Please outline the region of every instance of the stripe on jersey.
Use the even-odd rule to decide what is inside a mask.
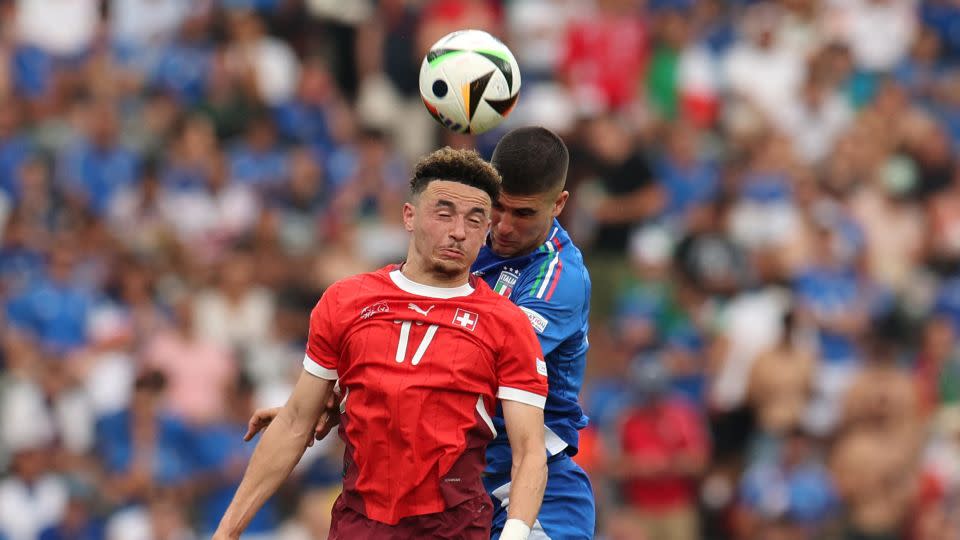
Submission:
[[[508,387],[501,386],[498,391],[497,398],[505,400],[515,401],[540,408],[544,408],[546,401],[546,397],[524,390]]]
[[[541,279],[537,278],[541,286],[537,290],[537,298],[542,298],[547,292],[548,285],[550,293],[545,300],[549,300],[560,279],[560,272],[563,268],[563,264],[560,260],[560,252],[563,251],[558,240],[555,238],[547,243],[553,253],[553,257],[550,261],[550,265],[547,268],[546,275]],[[553,250],[553,245],[556,245],[556,251]]]
[[[303,366],[306,371],[312,375],[327,380],[335,380],[339,379],[337,371],[326,368],[316,362],[307,355],[305,355],[303,362]]]
[[[537,296],[538,299],[542,296],[537,294],[537,292],[540,288],[540,284],[544,281],[544,275],[547,274],[547,268],[553,263],[554,259],[547,259],[540,264],[540,269],[537,273],[537,279],[533,280],[533,285],[530,289],[530,296]],[[541,253],[554,253],[553,245],[554,239],[557,235],[558,227],[554,227],[552,233],[550,233],[550,237],[536,250]],[[545,281],[549,281],[549,276]]]
[[[348,387],[345,392],[342,399],[339,404],[339,411],[341,414],[345,414],[347,400],[349,396],[350,390]]]
[[[496,438],[497,432],[491,418],[486,410],[482,395],[478,395],[478,400],[476,405],[476,409],[481,418],[489,428],[492,432],[493,438]]]
[[[557,253],[556,257],[557,263],[549,289],[544,299],[548,301],[551,299],[561,275],[563,266],[562,261],[560,258],[560,251],[562,250],[558,240],[553,239],[557,246]]]

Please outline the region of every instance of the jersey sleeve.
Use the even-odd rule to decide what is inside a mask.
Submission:
[[[545,406],[548,390],[546,365],[538,342],[532,328],[524,315],[515,307],[508,302],[503,303],[509,307],[503,310],[505,315],[502,343],[497,359],[497,380],[498,384],[497,397],[501,399],[520,402],[541,408]]]
[[[313,375],[328,380],[338,380],[338,368],[340,343],[340,332],[335,315],[338,311],[336,307],[336,299],[338,295],[338,288],[336,284],[326,290],[319,301],[311,312],[310,319],[306,352],[303,362],[304,369]]]
[[[522,294],[514,297],[514,301],[527,317],[538,338],[544,356],[551,354],[561,343],[575,333],[585,324],[584,313],[589,307],[588,303],[590,282],[585,270],[581,267],[553,269],[559,273],[556,277],[556,283],[538,287],[525,287],[521,289]]]

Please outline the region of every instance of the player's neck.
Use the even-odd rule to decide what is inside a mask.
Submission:
[[[531,254],[535,252],[547,242],[551,232],[552,228],[552,222],[551,226],[547,228],[533,245],[527,250],[522,254],[523,256]]]
[[[462,286],[468,284],[469,278],[469,272],[465,272],[460,275],[454,276],[432,272],[420,265],[415,261],[407,261],[402,264],[400,268],[401,273],[409,280],[422,285],[444,288],[453,288]]]
[[[524,257],[532,254],[535,252],[546,243],[549,237],[552,227],[547,229],[538,237],[537,241],[528,248],[517,253],[513,258],[520,257]]]

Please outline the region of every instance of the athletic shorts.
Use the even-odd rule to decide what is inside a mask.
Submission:
[[[566,454],[561,454],[548,460],[548,478],[543,501],[538,517],[530,533],[529,540],[592,540],[595,536],[595,507],[592,486],[586,473]],[[493,502],[494,512],[491,538],[497,540],[507,519],[509,506],[510,474],[484,476],[484,484]]]
[[[491,523],[493,515],[491,502],[487,495],[481,495],[441,512],[407,517],[402,519],[395,525],[390,525],[370,519],[345,505],[340,496],[335,503],[332,512],[332,521],[329,540],[399,540],[422,539],[455,540],[489,540]]]

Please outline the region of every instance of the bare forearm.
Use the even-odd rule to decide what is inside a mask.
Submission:
[[[538,515],[544,492],[547,478],[547,470],[545,453],[540,448],[536,452],[524,454],[518,459],[515,455],[512,471],[511,487],[509,497],[509,504],[508,519],[519,519],[532,526]]]
[[[225,534],[225,538],[237,538],[264,503],[279,487],[292,471],[304,453],[308,439],[313,435],[313,428],[294,427],[290,412],[284,408],[263,435],[262,439],[256,448],[239,487],[220,524],[219,531]]]

